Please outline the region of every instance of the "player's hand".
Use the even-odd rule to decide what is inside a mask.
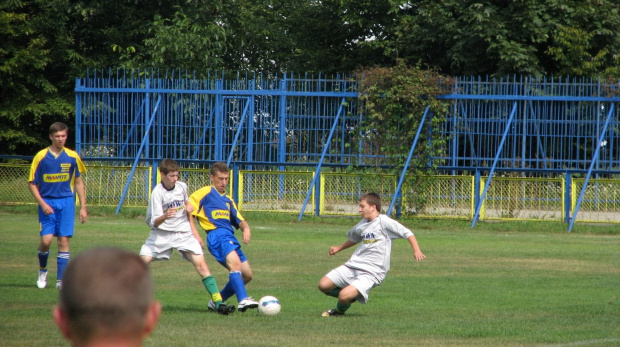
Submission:
[[[174,209],[170,208],[169,208],[165,211],[164,216],[165,214],[165,219],[171,218],[175,216],[176,215],[176,211]]]
[[[426,258],[426,256],[421,252],[414,252],[414,256],[417,262],[418,260],[418,262]]]
[[[251,240],[251,233],[249,227],[245,228],[242,233],[243,237],[243,242],[245,245],[249,244],[250,238]]]
[[[329,252],[328,257],[332,257],[330,256],[334,255],[340,251],[340,248],[337,246],[331,246]]]
[[[45,215],[49,215],[54,213],[54,212],[53,208],[46,203],[42,204],[44,205],[41,205],[42,210]]]
[[[86,222],[87,218],[87,212],[86,208],[81,208],[80,211],[79,219],[82,224]]]
[[[186,212],[191,214],[194,210],[194,207],[191,205],[192,204],[186,201],[185,204],[185,210]]]

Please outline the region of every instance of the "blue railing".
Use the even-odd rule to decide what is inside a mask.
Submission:
[[[161,158],[170,157],[182,162],[200,164],[225,161],[243,169],[268,168],[283,170],[286,165],[312,167],[391,166],[389,159],[368,137],[362,127],[365,117],[364,108],[358,97],[357,81],[350,76],[340,75],[333,76],[284,74],[280,76],[255,73],[211,73],[200,79],[193,74],[181,71],[163,72],[152,70],[120,70],[104,72],[97,70],[76,81],[76,147],[86,160],[96,160],[156,164]],[[491,175],[495,172],[517,172],[523,175],[536,174],[600,176],[620,174],[620,111],[614,105],[620,101],[619,81],[580,78],[532,78],[521,76],[510,76],[504,79],[458,78],[441,81],[440,87],[447,92],[438,97],[450,105],[447,115],[434,115],[440,122],[425,122],[425,143],[441,139],[442,154],[428,159],[428,165],[445,171]],[[477,212],[485,194],[476,202]],[[390,129],[375,129],[380,133]],[[414,144],[409,152],[414,153]]]
[[[323,157],[323,163],[343,166],[390,165],[384,156],[365,135],[360,126],[364,119],[364,110],[358,99],[356,80],[347,75],[334,77],[299,75],[266,76],[261,74],[236,74],[214,73],[201,80],[182,72],[161,74],[155,71],[136,71],[130,73],[122,71],[97,72],[76,81],[77,149],[88,159],[149,161],[167,157],[198,162],[226,161],[269,166],[284,163],[304,163],[314,167]],[[442,169],[455,170],[489,169],[497,157],[496,170],[559,172],[570,170],[581,172],[588,171],[600,137],[604,144],[594,164],[596,170],[617,173],[620,169],[619,116],[616,108],[605,134],[601,133],[608,111],[620,98],[619,84],[595,79],[536,79],[516,76],[505,79],[458,78],[442,87],[449,92],[439,97],[451,105],[443,123],[433,125],[428,131],[432,138],[445,140],[443,155],[431,158],[429,164]],[[142,140],[155,104],[160,98],[161,103],[148,139],[144,145]],[[516,111],[511,127],[505,130],[506,120],[516,102]],[[346,107],[337,124],[333,124],[344,97]],[[498,145],[504,137],[505,142],[501,150]],[[330,148],[329,153],[322,153],[327,144]]]

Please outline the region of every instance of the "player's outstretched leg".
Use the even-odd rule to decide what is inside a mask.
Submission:
[[[189,258],[199,275],[201,276],[203,284],[210,296],[210,300],[208,303],[208,309],[223,315],[227,315],[235,311],[235,307],[224,304],[215,279],[211,274],[202,254],[185,253],[185,256]]]
[[[240,271],[233,271],[229,273],[229,283],[232,287],[239,301],[237,309],[242,312],[244,312],[248,309],[258,308],[258,302],[248,295],[245,289],[245,285]]]

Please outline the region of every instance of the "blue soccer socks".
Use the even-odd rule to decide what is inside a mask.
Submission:
[[[68,265],[69,260],[70,256],[70,252],[58,252],[57,261],[57,281],[62,281],[63,275],[67,265]]]
[[[229,272],[229,282],[226,287],[230,284],[236,295],[239,302],[247,298],[248,296],[245,287],[241,272],[237,271]],[[224,297],[224,295],[221,296]]]

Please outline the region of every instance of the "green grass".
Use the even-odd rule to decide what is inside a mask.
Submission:
[[[248,214],[253,236],[250,245],[244,247],[256,276],[246,289],[257,299],[265,295],[276,295],[282,303],[282,313],[274,317],[261,317],[255,311],[222,316],[206,311],[207,295],[192,267],[175,254],[170,261],[151,264],[158,299],[163,303],[164,311],[156,331],[146,342],[145,346],[410,346],[618,346],[620,342],[620,235],[617,226],[578,225],[573,233],[567,233],[565,224],[525,222],[480,223],[472,230],[469,221],[408,220],[403,222],[414,231],[427,259],[417,264],[406,240],[395,240],[391,270],[383,284],[371,291],[368,305],[354,304],[345,317],[322,318],[319,313],[335,305],[335,300],[320,293],[317,288],[318,280],[332,268],[346,261],[353,248],[328,259],[328,246],[344,242],[347,229],[358,219],[305,217],[296,223],[297,216],[278,214]],[[50,286],[44,290],[36,289],[38,226],[33,206],[30,214],[23,209],[3,210],[2,242],[0,249],[0,346],[67,346],[52,321],[51,310],[57,300],[57,291]],[[117,245],[137,252],[149,232],[140,214],[132,210],[117,216],[103,210],[93,210],[87,224],[76,226],[76,236],[72,241],[72,255],[97,245]],[[226,282],[228,273],[207,254],[207,261],[221,288]],[[50,284],[55,280],[55,261],[50,260]]]

